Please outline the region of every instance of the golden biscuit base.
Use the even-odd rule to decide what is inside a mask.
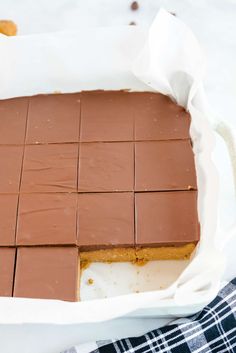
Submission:
[[[80,252],[81,263],[102,262],[130,262],[143,261],[145,262],[157,260],[184,260],[189,259],[191,255],[195,248],[196,244],[192,243],[188,243],[180,246],[170,246],[156,247],[130,248],[114,248],[85,251]],[[82,265],[84,269],[87,266]]]

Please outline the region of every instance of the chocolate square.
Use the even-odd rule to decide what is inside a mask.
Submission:
[[[18,195],[8,194],[0,194],[0,246],[10,246],[15,245],[16,220],[17,214]]]
[[[30,98],[28,120],[26,143],[53,143],[74,142],[78,142],[79,136],[80,114],[80,94],[54,94],[52,95],[43,95],[35,96]]]
[[[186,139],[190,138],[189,132],[190,122],[190,115],[184,109],[184,108],[177,105],[168,97],[161,94],[153,93],[145,93],[133,93],[132,98],[134,110],[135,122],[135,140],[158,140],[181,139]]]
[[[92,92],[84,92],[82,95],[81,118],[81,133],[80,138],[82,142],[111,141],[133,141],[134,127],[132,108],[128,94],[124,92],[113,91],[94,91]]]
[[[79,258],[78,249],[71,247],[35,247],[27,248],[23,247],[18,249],[17,256],[16,270],[14,290],[14,297],[38,298],[47,299],[56,299],[70,301],[77,301],[77,285],[79,273]]]
[[[0,248],[0,296],[5,296],[10,297],[12,296],[13,288],[14,266],[15,266],[15,249],[13,248]]]
[[[79,194],[78,205],[78,244],[82,250],[89,250],[101,247],[110,247],[117,246],[124,247],[128,246],[130,247],[134,246],[134,198],[133,193],[96,193],[94,194]]]
[[[25,137],[27,116],[28,104],[28,98],[13,98],[15,99],[0,100],[0,144],[23,144]]]
[[[196,189],[197,187],[193,151],[189,140],[179,140],[175,141],[155,141],[135,142],[135,191],[152,191],[175,190],[183,190]]]
[[[78,153],[78,144],[55,144],[51,145],[31,145],[25,147],[22,181],[21,186],[21,191],[26,192],[72,192],[77,190],[77,175]]]
[[[21,172],[23,156],[23,146],[0,146],[0,193],[15,193],[19,191],[19,188]]]
[[[80,143],[80,150],[79,173],[78,188],[79,192],[127,191],[132,191],[134,188],[134,148],[133,143],[125,142],[115,142],[111,143]]]
[[[159,192],[135,193],[135,200],[136,226],[136,245],[145,246],[178,245],[184,244],[190,242],[197,242],[199,239],[199,228],[197,210],[197,191],[180,191],[178,192]]]
[[[51,245],[76,244],[76,224],[77,202],[77,194],[61,193],[56,193],[50,194],[21,194],[20,197],[18,217],[17,234],[16,241],[17,245]]]

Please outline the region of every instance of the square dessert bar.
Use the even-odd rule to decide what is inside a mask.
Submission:
[[[72,301],[78,300],[78,286],[80,275],[80,262],[144,261],[162,259],[189,259],[199,239],[199,226],[197,210],[197,184],[193,150],[189,133],[190,121],[189,113],[162,94],[146,92],[102,91],[92,91],[70,94],[54,94],[4,100],[0,100],[0,295],[39,298],[60,299]]]
[[[81,251],[81,260],[94,261],[135,261],[134,240],[134,193],[97,193],[79,194],[78,199],[78,244]]]
[[[78,192],[97,192],[134,191],[134,146],[132,142],[122,142],[124,143],[116,142],[95,142],[91,143],[81,143],[80,148],[79,168],[78,185]]]
[[[19,199],[17,227],[16,234],[16,241],[17,245],[71,245],[76,244],[77,214],[77,195],[74,193],[44,193],[46,194],[37,193],[35,194],[21,194]]]
[[[77,192],[77,175],[78,155],[79,151],[78,144],[53,144],[31,145],[25,145],[24,156],[22,171],[22,179],[20,189],[21,192],[33,193],[38,192],[49,192],[53,193],[58,192]]]
[[[17,250],[16,273],[15,272],[14,297],[24,297],[44,299],[58,299],[70,301],[74,301],[78,300],[78,294],[77,290],[78,286],[79,270],[79,256],[78,249],[74,247],[22,247]]]

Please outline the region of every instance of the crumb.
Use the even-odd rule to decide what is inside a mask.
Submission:
[[[138,290],[136,290],[135,293],[140,293],[140,291]]]
[[[174,12],[170,12],[171,15],[176,16],[176,13]]]
[[[87,281],[88,286],[89,285],[92,285],[94,282],[95,281],[91,278],[90,277]]]
[[[52,93],[55,94],[60,94],[63,93],[59,90],[56,90]]]
[[[82,271],[86,269],[90,266],[90,262],[88,261],[82,261],[80,267]]]
[[[133,11],[138,10],[139,6],[138,2],[137,1],[133,1],[131,4],[131,8]]]
[[[135,259],[137,260],[133,263],[137,266],[143,266],[147,264],[148,262],[148,260],[140,259]]]
[[[17,28],[16,24],[12,21],[8,20],[0,20],[0,33],[1,33],[8,36],[15,36],[17,33]]]
[[[194,188],[190,185],[188,185],[188,190],[193,190]]]
[[[132,21],[128,24],[132,26],[136,25],[137,24],[133,21]]]

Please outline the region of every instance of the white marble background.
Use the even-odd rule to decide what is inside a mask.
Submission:
[[[13,19],[18,25],[20,35],[34,33],[54,31],[90,26],[103,26],[126,25],[133,21],[140,26],[149,26],[160,6],[174,13],[187,24],[189,25],[200,42],[207,59],[207,69],[205,85],[209,101],[216,117],[231,124],[232,128],[236,130],[236,0],[138,0],[139,8],[136,12],[130,10],[131,0],[30,0],[0,0],[0,19]],[[168,321],[164,319],[121,319],[101,324],[60,326],[48,325],[0,325],[0,352],[9,353],[58,353],[62,350],[72,345],[92,340],[138,335],[157,327]],[[214,155],[214,160],[218,168],[221,183],[219,213],[219,220],[221,227],[226,229],[236,218],[236,206],[231,167],[226,148],[222,139],[216,135],[216,147]],[[225,271],[224,280],[229,280],[236,276],[236,259],[235,255],[236,243],[236,235],[226,248],[227,258],[227,267]]]

